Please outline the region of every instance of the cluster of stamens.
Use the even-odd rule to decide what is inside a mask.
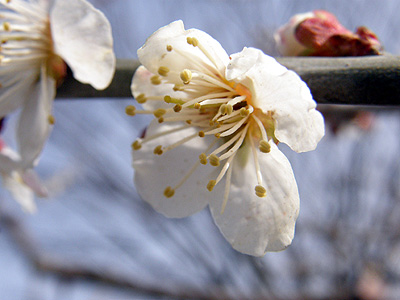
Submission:
[[[158,145],[153,151],[155,155],[160,155],[194,139],[199,139],[209,136],[215,136],[206,151],[199,154],[199,159],[175,187],[167,186],[164,192],[165,197],[173,197],[175,192],[193,173],[199,165],[208,163],[212,166],[221,168],[220,172],[216,179],[209,181],[206,187],[210,192],[224,177],[226,178],[224,199],[222,209],[223,213],[229,194],[229,190],[232,172],[232,162],[243,143],[248,139],[253,155],[257,180],[255,187],[255,192],[258,197],[265,197],[268,193],[262,185],[262,179],[256,146],[263,153],[270,153],[270,145],[268,141],[272,139],[277,142],[274,136],[274,125],[271,111],[266,114],[259,109],[252,106],[252,95],[249,89],[241,84],[226,80],[223,74],[219,71],[216,63],[213,58],[195,37],[187,37],[187,43],[199,49],[205,56],[211,64],[206,64],[198,61],[170,45],[165,46],[167,52],[175,51],[186,59],[191,60],[192,69],[185,69],[177,74],[162,65],[158,70],[158,74],[151,77],[150,80],[153,85],[176,83],[176,77],[180,78],[181,84],[174,84],[170,95],[158,96],[152,96],[141,94],[136,96],[136,100],[140,103],[148,101],[163,101],[172,105],[169,109],[144,110],[138,110],[133,106],[126,107],[126,113],[132,116],[138,114],[152,114],[157,118],[159,123],[168,122],[182,122],[181,126],[163,132],[137,139],[132,145],[133,150],[139,150],[143,144],[159,137],[178,132],[191,127],[196,128],[196,133],[185,137],[168,146]],[[172,90],[185,92],[185,97],[175,99],[172,95]],[[175,81],[170,80],[169,76],[174,76]]]
[[[29,2],[18,0],[0,0],[0,18],[1,22],[0,29],[0,88],[17,90],[38,80],[39,75],[41,71],[52,76],[57,80],[65,75],[65,64],[62,59],[53,53],[53,47],[48,17],[48,13],[42,6],[35,2]],[[48,121],[52,125],[55,120],[53,116],[49,114]]]

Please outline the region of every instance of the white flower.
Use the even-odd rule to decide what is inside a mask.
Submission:
[[[242,52],[228,56],[219,43],[204,32],[195,29],[185,30],[181,21],[176,21],[156,31],[137,52],[142,65],[136,72],[132,82],[132,93],[139,103],[143,103],[145,111],[138,111],[132,106],[127,107],[126,114],[150,113],[157,117],[148,127],[144,136],[133,143],[133,165],[135,169],[135,184],[140,195],[158,211],[169,217],[186,217],[209,205],[216,223],[225,237],[237,251],[261,257],[267,251],[278,251],[286,248],[293,240],[295,223],[299,210],[299,197],[296,182],[289,162],[277,146],[278,142],[284,142],[297,152],[313,150],[324,134],[323,117],[315,109],[316,105],[305,83],[293,72],[280,65],[272,58],[253,48],[244,48]]]
[[[19,165],[19,169],[28,169],[34,166],[54,123],[54,118],[51,114],[52,103],[55,96],[56,82],[65,75],[65,62],[72,70],[75,78],[84,83],[88,83],[98,89],[103,89],[108,86],[113,76],[115,67],[115,58],[112,47],[112,40],[110,24],[102,13],[85,0],[27,0],[1,0],[0,5],[0,37],[1,41],[0,54],[0,119],[18,108],[22,107],[17,130],[18,153],[21,159]]]
[[[85,0],[0,0],[0,38],[1,42],[0,51],[0,119],[19,108],[21,111],[16,132],[18,151],[11,156],[15,158],[12,164],[7,164],[8,168],[0,167],[1,172],[8,175],[3,177],[3,184],[7,187],[12,187],[12,193],[16,195],[14,187],[16,183],[26,182],[24,178],[36,164],[39,156],[51,130],[55,118],[51,114],[53,100],[55,96],[57,82],[65,76],[66,69],[65,62],[71,68],[75,78],[81,82],[90,84],[97,89],[105,89],[111,81],[115,70],[115,59],[110,24],[104,15]],[[9,151],[1,151],[0,160],[10,161]],[[25,195],[30,198],[30,193],[20,192],[17,198],[21,198]],[[10,178],[17,179],[10,185]],[[32,190],[40,195],[40,190]]]

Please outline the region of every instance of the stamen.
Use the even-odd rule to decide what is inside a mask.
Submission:
[[[223,144],[212,152],[210,155],[213,154],[215,155],[221,152],[227,148],[231,145],[242,136],[243,132],[245,129],[245,128],[243,129],[237,133],[234,137],[230,138],[227,142]]]
[[[174,188],[173,190],[169,185],[164,191],[164,196],[168,198],[170,198],[174,196],[175,192]]]
[[[159,76],[157,75],[155,75],[151,77],[150,80],[153,85],[157,85],[161,84],[161,80]]]
[[[236,94],[237,92],[230,86],[221,81],[203,73],[195,73],[193,77],[193,80],[197,79],[196,80],[196,81],[203,80],[210,83],[214,84],[214,85],[230,91]]]
[[[168,67],[162,66],[158,69],[158,74],[161,76],[166,77],[168,75],[169,71],[170,71]]]
[[[168,52],[170,52],[174,49],[173,48],[171,45],[167,45],[166,48]]]
[[[230,115],[233,111],[233,109],[232,105],[227,104],[223,104],[220,106],[220,110],[219,110],[222,115]]]
[[[48,122],[50,125],[54,125],[55,123],[55,119],[53,115],[49,115],[48,118]]]
[[[197,39],[193,37],[187,37],[187,43],[195,47],[198,46],[199,43]]]
[[[179,146],[196,137],[198,137],[198,135],[199,134],[195,133],[182,139],[162,149],[162,152],[166,152],[175,148]]]
[[[262,176],[258,159],[257,151],[254,144],[253,137],[250,136],[249,138],[251,147],[253,154],[254,164],[255,164],[257,180],[258,184],[255,188],[256,194],[259,197],[265,197],[266,195],[266,190],[262,185]]]
[[[228,169],[226,177],[225,187],[223,201],[220,214],[222,215],[224,213],[225,209],[229,196],[231,181],[232,173],[233,169],[233,165],[229,168]]]
[[[192,72],[190,70],[186,69],[185,69],[180,73],[180,77],[182,81],[185,85],[189,84],[192,78]]]
[[[217,184],[221,181],[225,174],[228,169],[229,168],[232,161],[236,154],[236,153],[230,157],[229,158],[224,165],[219,174],[217,178],[216,179],[216,184]]]
[[[209,160],[211,165],[216,167],[220,165],[220,158],[215,155],[216,154],[212,154],[209,156]]]
[[[141,104],[146,102],[147,101],[147,97],[146,99],[145,94],[142,93],[140,94],[136,97],[136,101]]]
[[[132,105],[128,105],[125,109],[125,113],[130,116],[135,116],[136,114],[136,107]]]
[[[199,131],[198,134],[198,136],[202,138],[206,136],[205,135],[204,131]]]
[[[174,91],[183,91],[184,90],[184,86],[177,84],[175,84],[175,86],[173,88]]]
[[[199,161],[197,161],[189,171],[189,172],[185,174],[185,175],[177,185],[176,184],[174,188],[169,187],[169,188],[168,192],[167,190],[168,188],[168,186],[164,192],[164,196],[166,194],[165,192],[167,191],[167,196],[168,195],[172,193],[171,190],[175,191],[176,190],[183,185],[186,180],[192,175],[201,162]],[[214,140],[209,146],[206,150],[207,153],[213,146],[214,146],[217,141],[218,140]]]
[[[238,111],[240,111],[240,116],[242,117],[246,117],[250,114],[250,110],[247,109],[243,107],[244,108],[242,108]]]
[[[153,112],[153,113],[156,118],[159,118],[163,116],[166,112],[166,110],[161,108],[157,109]]]
[[[189,125],[184,125],[182,126],[168,130],[161,132],[158,133],[150,136],[146,136],[145,138],[141,139],[141,143],[144,143],[155,139],[159,137],[174,133],[179,131],[182,130],[186,129],[190,127]]]
[[[206,186],[209,191],[211,192],[215,186],[216,185],[216,181],[214,180],[210,180],[207,185],[208,186]]]
[[[182,110],[182,106],[180,104],[176,104],[173,109],[175,112],[180,112]]]
[[[259,118],[254,114],[253,116],[252,114],[252,118],[254,119],[258,126],[262,135],[263,140],[267,141],[268,139],[267,133],[263,124]]]
[[[134,141],[131,146],[133,149],[133,150],[137,150],[141,149],[142,145],[141,141],[139,139],[135,141]]]
[[[219,67],[214,58],[202,45],[197,39],[198,38],[192,37],[193,38],[188,37],[187,40],[187,42],[195,47],[198,47],[203,53],[210,61],[216,68],[219,72],[218,67]]]
[[[269,153],[271,149],[271,147],[269,143],[265,140],[261,140],[259,144],[259,150],[264,153]]]
[[[237,153],[236,152],[242,144],[245,137],[247,133],[249,125],[249,122],[244,128],[241,134],[239,139],[238,140],[231,149],[222,155],[220,156],[220,160],[223,160],[229,157],[235,153]]]
[[[256,185],[255,190],[257,196],[261,198],[266,197],[267,193],[266,189],[262,186],[260,185]]]
[[[233,93],[229,92],[223,92],[219,93],[211,93],[203,95],[204,96],[197,97],[189,101],[184,103],[183,106],[184,108],[189,107],[195,104],[196,103],[200,103],[203,101],[208,100],[212,101],[214,99],[223,97],[227,97],[231,95]]]
[[[201,153],[199,156],[200,163],[204,165],[208,164],[207,163],[207,155],[205,153]]]
[[[153,153],[157,155],[162,155],[163,153],[162,147],[163,146],[159,145],[158,146],[154,148]]]
[[[4,22],[3,25],[4,30],[6,31],[10,31],[11,30],[10,25],[10,23],[8,22]]]

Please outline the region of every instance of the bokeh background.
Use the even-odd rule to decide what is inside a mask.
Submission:
[[[24,214],[5,189],[0,189],[0,300],[64,300],[193,299],[400,299],[400,115],[397,108],[365,110],[354,119],[340,109],[326,108],[331,116],[326,135],[314,152],[297,154],[282,146],[293,166],[301,197],[301,210],[293,245],[281,253],[269,253],[262,258],[255,258],[235,252],[220,234],[207,210],[185,219],[167,219],[157,213],[139,198],[132,183],[133,173],[130,156],[130,144],[146,126],[147,117],[129,117],[124,114],[125,106],[133,103],[133,99],[66,99],[55,101],[54,113],[57,123],[43,153],[41,161],[37,170],[51,191],[51,198],[38,200],[38,212],[33,215]],[[125,0],[91,0],[93,4],[105,13],[113,27],[117,58],[137,59],[136,51],[155,30],[177,19],[182,19],[187,28],[197,28],[206,31],[219,41],[229,53],[239,52],[244,46],[256,46],[271,55],[277,55],[272,34],[294,14],[317,9],[325,9],[335,14],[344,26],[352,30],[363,24],[376,32],[387,52],[400,55],[400,0]],[[7,121],[6,137],[12,135],[13,117]]]

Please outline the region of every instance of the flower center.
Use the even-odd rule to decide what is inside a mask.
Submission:
[[[167,186],[163,194],[167,197],[173,197],[175,193],[202,163],[204,165],[209,164],[220,169],[219,175],[214,179],[209,181],[206,187],[210,192],[224,177],[226,178],[224,200],[221,212],[223,212],[229,195],[229,190],[233,166],[232,162],[241,146],[248,141],[252,150],[257,180],[255,187],[255,192],[258,197],[266,197],[266,190],[262,185],[262,179],[258,159],[257,143],[258,149],[263,153],[270,153],[270,140],[277,142],[274,136],[274,121],[272,112],[265,114],[258,108],[252,106],[252,94],[249,88],[240,83],[227,80],[219,69],[215,61],[196,38],[188,37],[187,43],[199,49],[206,59],[201,60],[166,44],[166,55],[173,50],[184,59],[188,60],[191,67],[177,72],[170,71],[168,67],[162,65],[158,70],[158,74],[148,78],[153,85],[167,84],[171,86],[171,93],[167,95],[153,96],[139,94],[136,98],[139,103],[143,103],[147,101],[163,101],[172,105],[167,109],[145,110],[138,110],[133,106],[126,107],[126,113],[132,116],[138,114],[152,114],[157,118],[159,123],[170,122],[180,122],[185,125],[164,132],[138,139],[132,144],[133,150],[139,150],[144,143],[162,136],[182,131],[190,127],[196,128],[196,133],[182,138],[171,145],[158,145],[153,151],[155,155],[160,155],[190,141],[208,136],[214,136],[213,141],[203,153],[199,153],[199,159],[181,180],[174,186]]]

